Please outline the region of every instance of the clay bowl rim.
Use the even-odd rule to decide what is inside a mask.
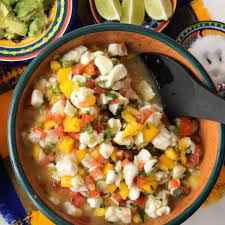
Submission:
[[[100,16],[96,8],[96,6],[94,0],[89,0],[89,3],[92,15],[94,19],[95,23],[99,24],[102,23],[106,22],[108,21],[106,20]],[[171,1],[173,5],[173,14],[171,18],[170,18],[166,21],[160,21],[160,25],[155,29],[154,27],[153,29],[154,31],[159,32],[163,31],[169,24],[170,23],[173,16],[174,15],[177,8],[178,0],[171,0]],[[111,23],[115,23],[113,22],[112,22]],[[141,26],[143,26],[142,24]],[[111,22],[108,22],[109,23]]]
[[[169,46],[176,51],[190,62],[200,74],[202,74],[207,85],[214,90],[214,86],[207,73],[200,64],[187,50],[170,38],[163,34],[147,30],[140,26],[121,24],[102,24],[98,25],[93,25],[81,28],[66,35],[50,45],[30,64],[25,72],[20,79],[16,87],[12,101],[8,119],[8,144],[11,163],[18,181],[23,189],[28,195],[33,204],[57,224],[64,225],[72,225],[62,218],[47,206],[36,193],[25,174],[22,165],[19,160],[19,156],[16,144],[16,117],[19,104],[23,91],[29,79],[35,70],[41,63],[50,54],[67,42],[73,39],[79,38],[80,36],[107,31],[122,31],[134,33],[147,36],[157,40]],[[221,124],[220,143],[217,153],[216,162],[212,170],[211,175],[208,179],[208,181],[202,192],[189,208],[185,209],[181,214],[168,223],[170,225],[180,224],[192,215],[201,205],[206,199],[216,182],[223,164],[225,155],[225,140],[223,137],[225,133],[225,126]]]

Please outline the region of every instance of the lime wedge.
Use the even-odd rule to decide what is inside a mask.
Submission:
[[[121,17],[121,4],[119,0],[95,0],[95,3],[97,10],[101,17],[102,17],[106,20],[112,21],[117,20],[119,21]]]
[[[122,17],[120,22],[125,23],[141,25],[143,24],[145,15],[144,0],[123,0],[122,5]]]
[[[171,0],[144,0],[145,6],[146,11],[149,16],[153,19],[158,20],[167,20],[171,17],[173,13],[173,9]]]

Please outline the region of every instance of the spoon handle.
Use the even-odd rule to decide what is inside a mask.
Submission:
[[[195,82],[194,84],[195,86],[195,96],[193,97],[192,106],[192,116],[205,119],[214,120],[222,123],[225,124],[225,100],[220,97],[217,95],[207,90],[207,89]]]

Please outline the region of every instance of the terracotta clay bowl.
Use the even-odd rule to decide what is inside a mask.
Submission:
[[[67,215],[49,201],[39,182],[32,172],[30,160],[24,151],[22,137],[22,127],[23,115],[25,104],[30,95],[33,84],[38,77],[46,71],[48,71],[49,63],[55,54],[62,54],[80,45],[99,44],[103,44],[115,42],[126,42],[129,49],[139,52],[152,52],[164,54],[172,57],[184,64],[191,69],[196,76],[210,88],[213,89],[213,85],[206,72],[196,59],[182,47],[166,36],[152,31],[147,30],[140,26],[117,24],[103,24],[99,25],[94,25],[77,30],[65,36],[47,48],[31,63],[19,81],[15,90],[8,121],[8,140],[12,165],[16,175],[23,189],[28,195],[36,207],[38,208],[54,222],[60,225],[68,225],[72,224],[81,225],[99,225],[99,222],[93,221],[88,217],[74,218]],[[155,220],[149,220],[144,224],[149,225],[180,224],[193,214],[197,210],[207,197],[214,185],[216,181],[224,160],[224,128],[220,123],[204,120],[200,120],[200,130],[204,152],[204,156],[200,168],[200,172],[197,185],[190,194],[175,205],[172,211],[169,215],[161,217]]]
[[[145,20],[143,24],[144,27],[155,31],[160,32],[164,29],[166,28],[169,23],[171,19],[170,19],[166,21],[158,21],[154,20],[149,17],[146,16]],[[89,0],[89,2],[92,14],[96,23],[101,23],[108,22],[105,19],[100,16],[98,12],[95,4],[95,0]],[[177,0],[171,0],[173,8],[173,12],[175,12],[177,5]]]

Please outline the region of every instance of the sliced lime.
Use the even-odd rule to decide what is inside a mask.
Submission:
[[[102,17],[106,20],[112,21],[116,20],[119,21],[121,17],[121,4],[119,0],[95,0],[95,3],[97,10],[101,17]]]
[[[144,20],[145,14],[144,0],[123,0],[122,3],[122,15],[121,22],[124,23],[135,24],[139,25],[143,24]]]
[[[167,20],[171,17],[173,13],[173,9],[171,0],[144,0],[145,6],[146,11],[149,16],[153,19],[158,20]]]

